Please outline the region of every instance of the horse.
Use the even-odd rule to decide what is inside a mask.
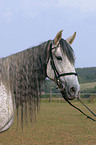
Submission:
[[[61,93],[63,93],[65,97],[69,100],[71,100],[75,99],[78,95],[80,91],[80,86],[78,80],[77,74],[74,67],[75,59],[74,51],[73,50],[71,46],[71,45],[75,38],[76,34],[76,32],[70,37],[65,40],[62,38],[62,34],[63,30],[62,30],[57,33],[57,34],[53,40],[49,40],[37,46],[30,48],[27,49],[23,51],[0,59],[0,132],[3,132],[7,130],[12,126],[14,119],[15,110],[17,110],[17,123],[19,120],[19,107],[21,110],[21,125],[23,129],[23,123],[24,111],[25,113],[26,123],[27,121],[27,117],[28,117],[27,113],[29,112],[31,122],[39,108],[39,105],[41,93],[41,87],[43,83],[46,78],[47,77],[56,83]]]

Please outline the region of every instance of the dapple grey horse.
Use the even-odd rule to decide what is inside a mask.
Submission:
[[[35,47],[30,48],[21,52],[11,55],[5,58],[1,58],[0,61],[0,132],[1,132],[5,131],[11,127],[12,123],[13,123],[15,110],[17,109],[17,122],[18,120],[18,110],[20,107],[21,111],[21,123],[23,128],[23,115],[25,111],[25,118],[27,118],[27,115],[29,109],[29,113],[30,119],[32,122],[32,119],[37,110],[39,105],[40,91],[41,86],[46,77],[53,81],[57,84],[60,91],[65,93],[64,94],[67,99],[72,99],[76,98],[80,90],[80,86],[78,80],[77,75],[75,71],[74,65],[75,59],[74,52],[71,46],[72,43],[75,38],[76,34],[76,32],[70,37],[68,39],[64,40],[62,37],[62,31],[59,31],[54,39],[55,40],[49,40]]]

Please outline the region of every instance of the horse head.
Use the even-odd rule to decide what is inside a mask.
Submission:
[[[70,37],[68,39],[64,40],[64,39],[60,37],[62,37],[62,31],[58,32],[55,38],[50,45],[49,56],[49,58],[47,64],[47,76],[53,81],[57,84],[61,92],[66,99],[71,99],[71,100],[77,97],[80,91],[80,86],[78,81],[77,74],[74,67],[75,59],[74,52],[71,46],[72,43],[75,38],[76,34],[76,32]]]

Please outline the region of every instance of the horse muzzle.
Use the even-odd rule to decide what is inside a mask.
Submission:
[[[61,93],[64,95],[62,95],[64,99],[66,98],[68,100],[72,100],[78,97],[79,93],[79,91],[73,86],[69,87],[66,87],[61,89]]]

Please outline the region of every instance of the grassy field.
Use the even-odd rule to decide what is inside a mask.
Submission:
[[[96,122],[89,120],[88,119],[66,103],[65,102],[61,103],[51,102],[53,103],[43,103],[45,102],[41,103],[41,108],[39,113],[37,116],[37,121],[34,121],[31,125],[30,121],[27,127],[27,125],[24,126],[24,129],[23,134],[20,126],[17,133],[16,129],[17,123],[16,124],[16,119],[15,117],[14,123],[11,128],[7,131],[3,133],[0,134],[0,145],[96,145]],[[86,102],[89,107],[95,112],[96,112],[96,103],[90,103]],[[79,103],[75,101],[76,102],[73,102],[75,105],[81,108],[85,111],[84,107]],[[85,112],[88,113],[88,111]]]
[[[90,88],[94,88],[96,86],[96,82],[91,82],[93,83],[88,83],[80,84],[81,89],[82,91]]]

